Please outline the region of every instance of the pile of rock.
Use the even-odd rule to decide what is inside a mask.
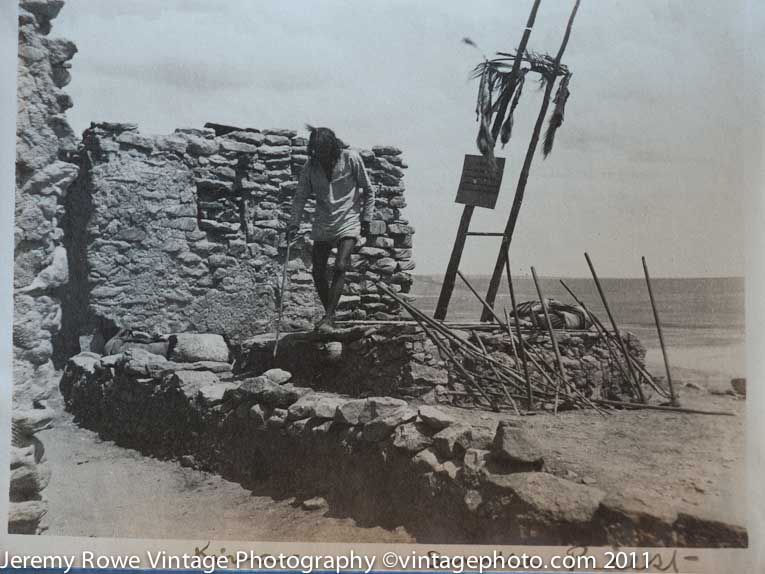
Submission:
[[[10,451],[10,478],[8,530],[9,534],[39,534],[41,520],[48,510],[42,492],[47,486],[50,479],[50,469],[45,465],[44,448],[41,442],[35,437],[36,433],[49,427],[53,417],[51,410],[46,408],[25,410],[15,410],[12,419],[12,445]]]
[[[89,214],[75,225],[82,226],[87,241],[76,246],[88,263],[88,275],[76,278],[86,296],[82,316],[106,318],[121,326],[129,326],[153,332],[192,331],[218,332],[234,340],[273,330],[277,303],[284,298],[285,329],[307,329],[321,311],[310,273],[310,223],[304,223],[288,264],[289,289],[282,293],[279,277],[286,252],[285,233],[300,172],[307,159],[306,139],[290,129],[257,129],[209,124],[203,129],[179,129],[170,135],[151,137],[140,134],[134,124],[97,123],[85,132],[80,152],[82,177],[71,190],[73,212]],[[354,250],[349,279],[338,318],[395,318],[398,306],[378,293],[374,283],[381,281],[397,292],[408,292],[412,282],[412,229],[403,215],[405,205],[401,151],[390,147],[377,147],[361,153],[376,191],[376,207],[370,236]],[[93,325],[78,325],[74,337],[88,332]],[[305,209],[310,214],[315,209],[312,198]]]

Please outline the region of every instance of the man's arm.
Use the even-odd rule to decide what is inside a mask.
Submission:
[[[294,233],[299,229],[304,208],[311,188],[310,183],[310,159],[308,159],[302,168],[301,173],[292,203],[291,217],[288,226],[288,231]]]
[[[358,187],[363,190],[363,205],[361,217],[362,229],[366,230],[373,218],[375,203],[375,192],[368,175],[362,160],[359,154],[354,154],[354,160],[356,171],[356,180]]]

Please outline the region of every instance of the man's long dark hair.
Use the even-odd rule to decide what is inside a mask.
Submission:
[[[309,157],[319,163],[327,177],[331,181],[334,168],[340,157],[342,147],[342,143],[331,129],[324,127],[314,127],[307,125],[310,134],[307,149]]]

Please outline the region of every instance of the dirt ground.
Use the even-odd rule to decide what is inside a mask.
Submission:
[[[182,467],[176,463],[145,457],[136,451],[119,447],[110,441],[102,441],[94,432],[76,427],[69,414],[64,414],[53,428],[38,434],[45,446],[47,461],[53,474],[44,495],[48,502],[48,513],[43,519],[44,535],[98,537],[199,539],[201,543],[211,540],[303,541],[309,542],[332,541],[403,543],[414,541],[405,530],[359,527],[353,519],[325,516],[323,510],[308,511],[296,506],[293,499],[277,501],[265,496],[255,496],[237,484],[213,474]]]
[[[277,501],[267,497],[253,495],[238,485],[215,475],[182,467],[176,463],[152,459],[99,439],[95,433],[78,428],[65,413],[52,429],[40,433],[53,476],[45,493],[50,509],[43,521],[47,534],[76,536],[250,540],[378,542],[413,542],[413,538],[403,529],[362,528],[349,518],[325,516],[323,511],[304,511],[292,500]],[[745,526],[746,504],[744,463],[745,439],[745,401],[732,397],[709,394],[710,383],[696,373],[678,371],[682,406],[734,412],[734,417],[681,414],[650,411],[618,411],[605,418],[589,411],[523,417],[544,447],[546,464],[553,473],[628,497],[658,514],[681,511]],[[495,425],[500,414],[453,408],[448,410],[474,424]],[[696,382],[700,389],[683,387],[685,382]]]
[[[744,526],[747,512],[745,465],[745,401],[734,397],[710,395],[706,390],[683,388],[680,396],[682,407],[731,412],[737,416],[720,416],[672,413],[644,410],[614,411],[607,417],[581,411],[523,417],[524,423],[544,447],[546,465],[554,474],[599,488],[607,493],[617,493],[658,514],[679,511]],[[450,409],[459,416],[471,420],[472,424],[493,425],[498,418],[518,418],[513,416],[471,412],[463,409]]]

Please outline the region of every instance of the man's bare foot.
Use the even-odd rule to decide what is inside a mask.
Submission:
[[[326,315],[315,325],[314,330],[320,333],[331,333],[335,328],[334,321],[334,317]]]

